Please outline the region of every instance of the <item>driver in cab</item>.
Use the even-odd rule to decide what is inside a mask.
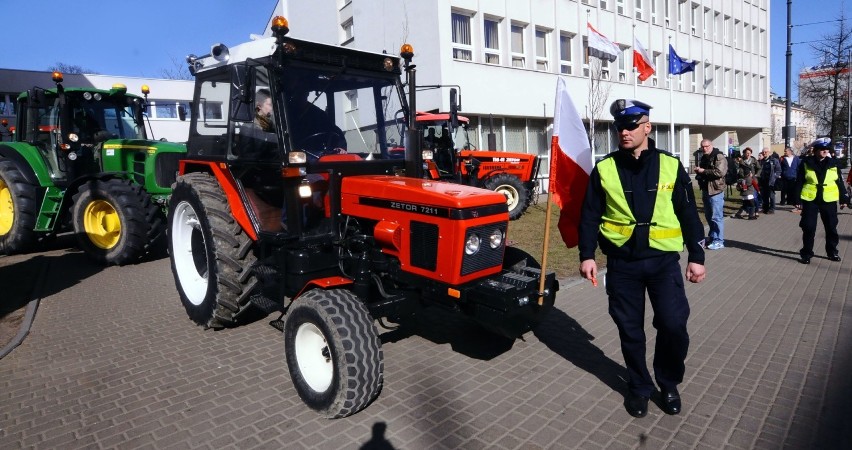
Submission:
[[[290,134],[295,150],[305,151],[310,157],[317,158],[325,154],[339,154],[346,153],[347,146],[343,131],[335,124],[333,118],[321,108],[314,104],[320,98],[316,96],[313,101],[309,100],[310,92],[299,79],[293,78],[290,82],[290,87],[287,91],[287,105],[289,117]]]

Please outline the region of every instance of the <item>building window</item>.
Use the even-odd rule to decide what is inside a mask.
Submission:
[[[626,64],[628,53],[628,48],[624,47],[620,47],[622,51],[618,59],[618,82],[626,82]],[[630,52],[632,55],[632,50]]]
[[[470,16],[458,13],[452,13],[452,31],[453,53],[453,58],[459,60],[472,61],[472,49],[470,21]]]
[[[701,21],[700,14],[700,8],[698,4],[692,3],[690,23],[691,29],[691,34],[694,36],[698,36],[697,29],[698,26]]]
[[[573,35],[565,34],[560,34],[560,73],[565,74],[572,74],[572,51]]]
[[[722,18],[720,13],[714,13],[713,30],[713,36],[714,42],[721,42],[721,36]]]
[[[725,15],[723,25],[723,43],[730,46],[731,38],[731,17]]]
[[[703,34],[704,40],[708,40],[712,39],[712,13],[711,9],[705,7],[704,12]]]
[[[524,44],[524,26],[512,24],[511,29],[511,41],[512,63],[512,67],[522,68],[526,67],[525,63]]]
[[[616,5],[616,9],[617,13],[621,15],[625,15],[625,9],[624,0],[617,0]]]
[[[663,0],[664,2],[665,27],[672,28],[671,23],[671,14],[672,16],[671,7],[671,0]]]
[[[500,64],[499,37],[499,24],[498,20],[484,19],[484,32],[485,62],[489,64]]]
[[[345,22],[341,24],[341,43],[344,44],[349,42],[354,39],[354,19],[350,19]]]
[[[658,24],[657,17],[657,0],[651,0],[650,2],[651,16],[651,22],[654,24]],[[639,0],[637,0],[638,3]]]
[[[0,92],[0,115],[11,116],[16,115],[15,108],[15,101],[18,94],[12,93],[6,93]],[[12,126],[11,122],[9,126]]]
[[[740,23],[739,19],[734,21],[732,37],[733,41],[733,46],[738,49],[741,41],[741,30]]]
[[[658,74],[663,68],[668,66],[662,66],[662,53],[654,51],[652,54],[652,58],[656,68],[657,68],[650,78],[652,86],[657,86],[659,82],[658,79]]]
[[[677,7],[678,11],[678,31],[685,32],[684,27],[685,29],[687,19],[686,10],[686,0],[680,0]]]
[[[690,83],[691,81],[691,92],[693,93],[697,92],[697,75],[695,71],[693,70],[694,71],[690,72],[691,78]]]
[[[184,111],[190,111],[188,101],[170,100],[165,100],[162,99],[158,100],[152,100],[149,102],[149,106],[147,114],[150,119],[172,119],[177,120],[179,119],[178,108],[183,105]]]
[[[607,10],[608,7],[607,2],[608,4],[607,0],[601,0],[599,1],[600,7],[600,9]]]
[[[536,69],[542,71],[547,71],[549,70],[547,46],[550,34],[549,31],[537,29],[535,32],[536,64]]]
[[[732,89],[731,69],[724,69],[723,88],[723,95],[727,97],[731,95],[730,94]]]
[[[582,42],[582,58],[583,64],[582,68],[584,77],[589,77],[589,66],[588,45],[588,38],[584,36]]]
[[[358,109],[358,95],[357,90],[350,90],[344,92],[345,96],[345,103],[344,105],[345,111],[352,111]]]

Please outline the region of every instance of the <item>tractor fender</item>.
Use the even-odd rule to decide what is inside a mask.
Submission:
[[[249,237],[254,241],[258,240],[257,233],[250,219],[241,195],[237,186],[237,183],[230,171],[224,168],[217,161],[191,160],[182,159],[179,163],[179,174],[183,175],[187,173],[200,172],[205,172],[210,174],[215,177],[225,194],[233,217]]]
[[[293,301],[294,301],[310,290],[317,288],[322,289],[329,289],[353,284],[354,280],[341,276],[328,277],[315,279],[308,282],[297,295],[293,297]]]
[[[44,187],[53,185],[49,173],[47,166],[35,147],[29,144],[20,142],[11,142],[0,145],[0,156],[16,163],[28,183]]]

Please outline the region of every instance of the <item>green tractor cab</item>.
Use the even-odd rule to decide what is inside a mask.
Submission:
[[[187,151],[183,144],[148,140],[143,117],[147,106],[146,98],[127,93],[126,86],[118,84],[107,90],[90,88],[64,88],[61,73],[53,72],[56,88],[46,89],[35,87],[19,95],[17,120],[10,142],[0,142],[0,253],[9,254],[26,251],[42,238],[66,231],[74,231],[80,248],[99,262],[119,265],[134,262],[158,249],[163,250],[166,206],[178,169],[178,161]],[[147,98],[148,89],[143,85],[143,92]]]

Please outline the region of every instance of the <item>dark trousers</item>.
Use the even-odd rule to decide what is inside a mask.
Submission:
[[[686,326],[690,311],[677,252],[658,257],[632,261],[615,258],[607,258],[606,288],[609,299],[609,312],[619,331],[622,351],[628,374],[628,388],[632,394],[649,397],[654,390],[654,385],[646,364],[646,337],[644,329],[645,303],[646,290],[654,312],[653,325],[657,332],[655,351],[653,362],[654,376],[659,387],[664,390],[674,389],[683,379],[689,340]]]
[[[759,184],[761,199],[762,211],[765,213],[775,210],[775,193],[771,186],[767,183],[761,182]]]
[[[782,188],[780,202],[785,204],[792,205],[797,203],[795,196],[795,189],[796,183],[795,178],[789,179],[785,177],[782,181]]]
[[[838,219],[837,202],[826,203],[814,201],[802,201],[802,208],[800,224],[803,234],[803,245],[800,251],[800,256],[813,256],[814,239],[817,225],[817,217],[821,218],[825,231],[826,237],[825,248],[827,255],[833,255],[838,254],[838,250],[839,238],[837,230]]]

